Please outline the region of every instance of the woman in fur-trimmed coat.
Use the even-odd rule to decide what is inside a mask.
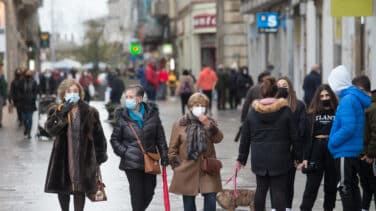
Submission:
[[[255,196],[255,211],[265,211],[265,201],[267,192],[270,188],[272,199],[272,203],[278,211],[286,209],[286,186],[288,173],[293,167],[293,160],[299,159],[301,149],[296,148],[297,144],[297,135],[296,124],[291,110],[286,99],[274,97],[277,95],[278,89],[275,78],[271,77],[267,77],[263,82],[261,86],[261,94],[263,99],[254,101],[251,109],[246,120],[244,121],[236,166],[239,171],[241,166],[245,166],[250,152],[251,156],[251,164],[252,170],[256,177],[257,186]]]
[[[45,192],[50,193],[57,193],[62,211],[69,211],[70,194],[74,194],[74,204],[75,210],[83,210],[85,202],[85,194],[96,192],[96,175],[98,166],[107,160],[107,155],[106,151],[107,147],[106,141],[100,121],[98,111],[84,102],[83,101],[84,92],[81,86],[73,80],[66,80],[61,83],[58,90],[59,98],[65,103],[58,106],[52,106],[48,112],[48,118],[45,125],[46,130],[55,138],[48,169],[45,186]]]
[[[214,145],[222,141],[223,135],[217,126],[214,120],[206,116],[206,112],[208,111],[209,101],[205,95],[198,93],[194,93],[189,99],[188,104],[189,112],[177,120],[174,124],[170,140],[168,157],[174,172],[169,191],[176,194],[183,195],[184,211],[196,210],[195,200],[195,196],[201,193],[204,197],[204,210],[209,211],[216,210],[216,193],[222,190],[220,174],[208,174],[202,171],[201,166],[203,158],[216,158],[216,153]]]

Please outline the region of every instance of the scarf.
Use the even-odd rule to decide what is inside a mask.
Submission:
[[[143,119],[145,112],[144,104],[142,102],[140,105],[140,108],[138,112],[134,112],[133,110],[128,110],[128,112],[130,119],[134,120],[138,125],[141,128],[143,128]]]
[[[187,123],[186,134],[187,132],[187,159],[190,160],[197,160],[200,153],[205,152],[207,149],[207,138],[204,126],[198,119],[190,113],[186,115]]]

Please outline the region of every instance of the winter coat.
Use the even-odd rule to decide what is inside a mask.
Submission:
[[[84,102],[80,101],[79,105],[80,119],[80,124],[79,155],[80,155],[78,163],[79,163],[80,169],[75,169],[75,172],[79,172],[80,177],[78,184],[79,190],[74,190],[79,192],[90,193],[95,192],[96,188],[96,172],[97,166],[101,164],[107,160],[107,145],[99,117],[98,111]],[[45,192],[52,193],[66,193],[68,194],[73,192],[69,171],[68,142],[68,117],[62,115],[58,106],[52,106],[48,112],[48,117],[45,126],[50,135],[55,137],[47,173],[45,185]]]
[[[40,89],[39,89],[41,94],[50,95],[57,94],[57,82],[52,77],[48,78],[42,75],[40,79]]]
[[[306,140],[305,141],[306,134],[304,133],[308,132],[306,130],[306,117],[307,119],[306,111],[306,107],[304,103],[300,100],[297,100],[296,109],[297,110],[293,111],[293,115],[296,122],[297,130],[298,130],[297,133],[298,142],[301,146],[298,148],[303,148],[303,146]],[[304,155],[298,155],[301,157]]]
[[[197,83],[197,90],[213,90],[214,87],[218,79],[216,73],[210,68],[207,67],[203,69],[199,75],[199,77]]]
[[[8,96],[11,102],[18,108],[20,106],[21,94],[22,94],[21,85],[23,83],[21,79],[19,78],[15,78],[11,83],[9,94],[9,96]]]
[[[128,110],[125,108],[121,108],[116,111],[116,123],[110,141],[115,154],[122,158],[118,169],[124,170],[131,169],[144,170],[144,159],[143,154],[129,125],[131,123],[141,141],[146,152],[159,152],[161,157],[161,165],[168,165],[167,152],[167,145],[164,130],[159,117],[159,112],[155,103],[143,103],[145,108],[145,112],[143,120],[143,126],[141,129],[136,122],[129,117]]]
[[[148,64],[148,67],[146,69],[146,80],[147,86],[151,86],[155,89],[157,89],[159,85],[159,81],[158,76],[155,69],[154,68],[152,64]]]
[[[111,85],[111,90],[110,99],[112,103],[116,104],[120,104],[120,101],[122,96],[125,89],[125,87],[124,83],[119,77],[115,77],[112,82]]]
[[[179,82],[176,91],[176,95],[179,95],[183,93],[187,94],[188,93],[194,93],[195,91],[193,78],[189,75],[182,75],[179,80]]]
[[[143,68],[139,68],[135,71],[137,72],[137,77],[140,81],[141,86],[145,89],[146,87],[146,82],[145,69]]]
[[[4,100],[5,101],[7,97],[8,93],[8,84],[6,80],[5,79],[4,75],[1,75],[0,78],[0,98],[1,96]]]
[[[286,174],[293,166],[293,160],[302,159],[298,157],[302,150],[297,142],[297,136],[296,123],[290,108],[288,106],[288,102],[284,99],[275,99],[268,103],[263,103],[267,100],[271,100],[268,97],[267,99],[257,100],[252,104],[252,108],[249,113],[247,118],[243,124],[241,139],[239,150],[238,161],[244,165],[246,164],[250,149],[251,147],[251,166],[252,170],[256,175],[263,176],[276,176]]]
[[[353,157],[355,158],[359,156],[363,149],[363,135],[365,120],[365,109],[371,104],[371,100],[369,96],[364,92],[354,86],[350,86],[350,87],[341,91],[339,96],[340,100],[330,134],[328,146],[330,151],[334,158],[347,157]]]
[[[194,196],[203,193],[219,192],[222,190],[220,174],[216,175],[210,175],[201,171],[201,163],[204,156],[210,158],[216,158],[216,153],[214,144],[221,142],[223,138],[223,134],[218,128],[214,120],[210,120],[210,126],[205,128],[207,135],[207,151],[199,156],[197,160],[187,160],[187,135],[186,131],[188,123],[186,116],[183,116],[174,123],[170,140],[168,155],[169,160],[174,172],[169,191],[176,194]]]
[[[372,103],[370,107],[366,110],[366,119],[364,137],[364,154],[372,158],[376,158],[376,93],[373,93],[372,98]]]
[[[253,85],[253,80],[248,74],[244,74],[242,73],[238,75],[236,85],[237,83],[237,91],[239,99],[246,97],[247,92]]]
[[[38,92],[38,86],[35,80],[31,78],[32,79],[28,79],[22,80],[22,82],[20,84],[20,94],[20,110],[23,112],[32,112],[36,110],[36,100]]]
[[[219,92],[226,92],[224,91],[228,88],[229,82],[229,75],[222,69],[217,72],[218,79],[218,83],[216,85],[216,90]]]
[[[261,95],[261,84],[256,84],[256,85],[249,89],[246,96],[242,109],[241,118],[241,122],[244,122],[247,117],[249,112],[249,108],[251,104],[252,104],[254,100],[262,98]]]
[[[304,96],[304,100],[307,105],[309,105],[315,93],[317,88],[321,85],[321,75],[315,71],[311,71],[305,78],[303,83],[303,87],[305,95]]]

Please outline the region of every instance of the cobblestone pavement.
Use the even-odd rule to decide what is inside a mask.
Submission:
[[[43,191],[46,172],[52,145],[52,142],[47,140],[39,140],[35,137],[29,140],[23,138],[23,130],[17,127],[15,114],[8,114],[4,107],[3,127],[0,131],[0,151],[1,155],[0,164],[1,171],[0,176],[0,211],[54,211],[59,210],[58,200],[56,194],[48,194]],[[87,201],[85,210],[94,211],[131,211],[130,198],[128,190],[128,183],[125,174],[118,169],[119,159],[113,152],[109,143],[108,153],[109,157],[108,161],[102,166],[103,179],[107,186],[106,190],[109,198],[107,202],[92,203]],[[223,161],[224,165],[222,172],[222,179],[223,183],[231,176],[235,159],[237,155],[237,150],[238,144],[232,141],[238,129],[240,110],[234,110],[218,111],[214,110],[213,113],[225,135],[224,140],[216,146],[218,157]],[[171,131],[172,124],[180,116],[180,102],[171,97],[168,101],[163,102],[159,102],[161,117],[165,130],[168,142]],[[249,164],[240,172],[238,180],[239,188],[255,188],[255,177],[250,170]],[[163,211],[163,203],[162,183],[160,175],[158,176],[158,184],[156,190],[155,196],[148,210],[155,211]],[[294,210],[298,210],[305,184],[305,176],[298,171],[295,186]],[[91,104],[99,110],[106,136],[108,141],[112,131],[111,126],[106,122],[107,114],[103,102],[92,102]],[[171,210],[176,211],[183,210],[181,197],[170,193]],[[323,196],[321,189],[314,210],[322,210]],[[38,118],[37,113],[34,113],[34,120],[33,131],[35,134]],[[202,209],[202,199],[199,195],[197,198],[197,206]],[[168,167],[168,180],[170,181],[172,177],[172,170]],[[337,211],[342,210],[338,200],[337,202]],[[245,206],[236,210],[248,210]],[[224,188],[231,188],[231,185],[225,185]],[[266,208],[270,208],[269,201]],[[219,206],[217,210],[222,210]]]

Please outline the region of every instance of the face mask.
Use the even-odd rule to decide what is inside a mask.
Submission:
[[[278,97],[281,98],[287,98],[289,94],[288,91],[288,89],[286,88],[281,87],[279,88],[278,89]]]
[[[323,107],[330,107],[331,106],[329,98],[328,100],[322,100],[321,102]]]
[[[68,102],[73,103],[77,103],[80,99],[80,97],[78,93],[66,93],[65,96],[65,101]]]
[[[201,115],[205,114],[206,110],[206,108],[201,106],[194,106],[192,110],[193,115],[197,117],[199,117]]]
[[[136,100],[134,99],[126,99],[125,102],[125,106],[127,109],[134,110],[136,108],[137,104]]]
[[[46,73],[45,76],[46,78],[50,78],[51,76],[51,74],[50,73]]]

